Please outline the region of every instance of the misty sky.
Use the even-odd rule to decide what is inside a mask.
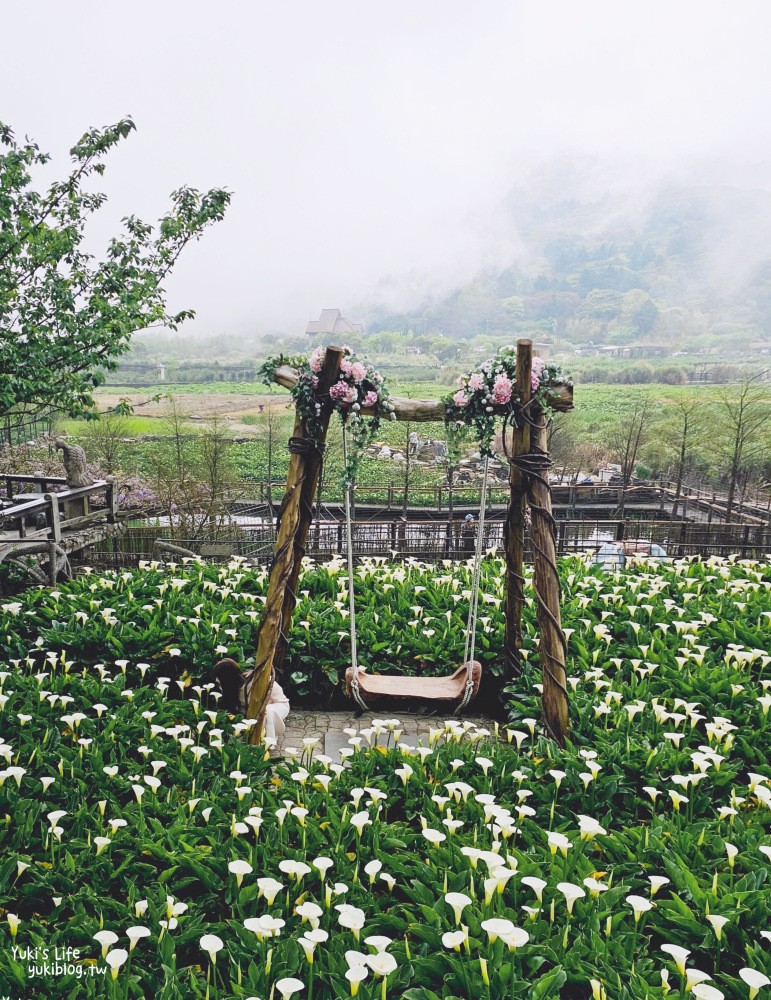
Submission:
[[[587,197],[608,189],[623,202],[644,208],[646,191],[661,178],[771,187],[771,71],[768,60],[771,6],[766,0],[554,0],[368,0],[263,0],[87,2],[83,0],[8,0],[3,4],[0,118],[54,154],[60,175],[66,169],[68,149],[86,128],[132,115],[139,130],[110,157],[103,187],[110,199],[97,226],[105,239],[129,211],[151,221],[163,212],[169,191],[184,182],[197,187],[226,186],[235,194],[227,218],[186,253],[169,285],[171,307],[197,309],[193,333],[299,331],[324,307],[340,306],[351,319],[367,302],[405,308],[468,279],[482,267],[505,266],[527,253],[503,208],[514,189],[547,198],[570,188]]]

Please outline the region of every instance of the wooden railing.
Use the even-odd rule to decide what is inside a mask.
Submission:
[[[702,511],[708,522],[724,518],[728,497],[717,493],[685,486],[681,487],[680,496],[676,498],[676,483],[660,480],[624,487],[607,483],[577,484],[552,483],[552,500],[555,507],[566,507],[570,510],[601,505],[612,510],[638,505],[649,510],[657,509],[662,516],[677,502],[676,516],[687,521],[689,511]],[[448,484],[416,485],[388,481],[355,484],[353,490],[354,505],[377,506],[389,511],[423,507],[438,512],[446,511],[451,503],[456,508],[478,505],[481,497],[481,484],[477,482]],[[771,504],[741,502],[737,498],[730,517],[733,523],[760,524],[771,521]],[[500,483],[490,484],[488,488],[488,502],[494,506],[506,506],[509,498],[508,483],[502,479]],[[266,505],[269,491],[267,482],[256,482],[245,487],[255,504]],[[333,486],[322,493],[322,505],[332,506],[343,502]],[[274,507],[278,507],[284,491],[284,483],[278,482],[269,485]],[[245,500],[238,506],[248,509],[249,501]]]
[[[771,526],[745,524],[710,524],[683,520],[671,521],[655,519],[633,520],[577,518],[556,521],[557,554],[564,556],[596,551],[607,541],[629,541],[652,542],[662,546],[670,557],[728,555],[734,553],[743,558],[771,558]],[[355,520],[352,527],[354,553],[358,557],[377,556],[393,559],[413,558],[428,562],[437,562],[444,559],[463,560],[473,558],[474,534],[463,532],[463,519],[420,519],[396,515],[384,520]],[[222,533],[215,541],[170,538],[168,526],[133,525],[118,539],[98,544],[90,555],[96,564],[135,565],[139,560],[157,557],[156,541],[164,540],[191,550],[209,561],[225,561],[235,555],[244,556],[257,563],[271,563],[275,533],[274,524],[267,520],[239,524],[229,537]],[[344,556],[346,551],[345,522],[341,519],[314,520],[305,548],[308,556],[321,560]],[[485,547],[502,549],[503,517],[499,511],[486,522]],[[526,559],[532,558],[530,542],[526,539]]]
[[[37,499],[29,499],[22,502],[6,501],[7,505],[0,510],[0,541],[34,540],[49,540],[60,543],[65,533],[90,526],[103,519],[110,524],[116,523],[118,516],[118,495],[115,482],[109,480],[98,480],[91,486],[44,493]],[[7,494],[13,497],[12,482],[34,483],[39,489],[44,489],[49,484],[66,484],[66,480],[55,477],[13,476],[4,476]],[[104,501],[92,509],[92,500],[100,494],[104,495]]]

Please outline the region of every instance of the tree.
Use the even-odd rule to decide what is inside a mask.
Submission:
[[[99,420],[90,421],[84,430],[81,441],[90,459],[99,463],[104,471],[111,475],[121,467],[126,449],[126,438],[130,435],[131,425],[127,417],[112,410],[99,414]]]
[[[673,449],[674,453],[673,465],[676,481],[674,502],[671,517],[676,521],[685,472],[692,458],[693,448],[704,431],[703,414],[703,403],[696,399],[683,399],[674,403],[671,412],[671,420],[666,420],[660,428],[660,435],[666,445]]]
[[[619,508],[619,516],[622,520],[625,512],[626,492],[633,476],[640,448],[644,441],[648,429],[650,415],[652,408],[652,400],[648,395],[636,400],[632,408],[618,421],[611,437],[610,444],[622,468],[622,483],[621,500]]]
[[[186,245],[223,217],[231,195],[217,188],[203,194],[184,186],[171,194],[172,209],[160,219],[157,230],[132,215],[123,220],[124,233],[110,241],[104,260],[99,261],[84,249],[88,218],[104,204],[106,195],[84,189],[89,179],[104,172],[106,155],[135,129],[132,119],[124,119],[113,126],[88,131],[70,150],[73,166],[68,176],[41,193],[32,186],[33,172],[51,159],[30,141],[17,142],[10,127],[0,124],[0,415],[43,409],[61,410],[71,416],[93,415],[93,389],[104,381],[104,371],[117,368],[117,358],[128,349],[133,332],[158,325],[174,329],[193,312],[167,313],[163,284]]]
[[[741,474],[768,452],[768,442],[763,432],[771,417],[771,393],[767,384],[762,382],[763,372],[759,372],[744,377],[737,387],[727,388],[720,393],[723,414],[726,419],[727,436],[725,450],[728,463],[729,488],[726,512],[726,520],[730,519],[735,500],[736,490]]]
[[[274,517],[273,500],[274,453],[276,446],[276,441],[280,434],[282,421],[277,408],[267,403],[257,419],[257,424],[266,446],[266,462],[267,500],[269,516],[272,521]]]
[[[232,534],[231,507],[242,491],[233,461],[231,439],[224,433],[222,425],[216,416],[211,418],[206,429],[199,433],[191,432],[184,414],[172,397],[166,418],[166,436],[153,447],[148,456],[149,465],[148,478],[160,508],[168,518],[171,538],[190,540],[216,538],[224,527]]]

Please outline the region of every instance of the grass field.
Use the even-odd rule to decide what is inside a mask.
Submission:
[[[578,384],[575,388],[575,409],[560,418],[561,451],[555,446],[555,460],[562,464],[581,449],[611,458],[619,427],[644,398],[654,402],[639,460],[656,471],[666,469],[675,456],[679,405],[696,402],[700,431],[692,449],[706,475],[718,475],[726,462],[726,412],[722,399],[726,393],[735,398],[740,388],[703,385],[634,385]],[[284,477],[288,458],[282,445],[292,433],[294,413],[289,392],[279,387],[269,389],[260,383],[223,383],[173,386],[173,403],[184,416],[181,426],[184,434],[200,434],[216,417],[220,431],[243,442],[235,445],[233,455],[239,474],[249,481],[267,476],[267,440],[269,418],[274,434],[273,474],[278,478]],[[111,386],[97,390],[97,404],[104,411],[126,397],[138,411],[133,415],[120,423],[121,438],[169,436],[168,415],[172,402],[167,398],[149,402],[151,391]],[[446,433],[443,423],[430,423],[412,426],[398,422],[382,424],[377,442],[405,450],[410,430],[417,430],[422,439],[445,440]],[[435,398],[448,392],[448,388],[433,381],[392,383],[392,394],[412,398]],[[146,465],[149,443],[128,442],[122,446],[121,468],[133,473],[141,473]],[[362,466],[361,477],[403,480],[403,470],[390,461],[368,457]],[[83,421],[63,421],[62,429],[84,443],[90,454],[99,455],[99,445],[92,435],[93,428]],[[341,450],[340,431],[336,420],[330,428],[329,449],[331,469],[341,464],[334,456]],[[442,467],[415,469],[415,477],[429,483],[443,474]],[[761,439],[753,451],[771,453],[771,421]],[[766,398],[771,406],[771,385]]]

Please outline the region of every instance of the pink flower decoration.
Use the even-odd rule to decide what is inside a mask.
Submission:
[[[319,347],[314,350],[314,351],[310,359],[310,366],[312,370],[317,373],[321,370],[321,363],[324,352],[323,348]]]
[[[351,374],[352,367],[352,363],[347,359],[342,359],[340,371],[346,376]]]
[[[355,382],[361,382],[366,376],[366,368],[364,364],[360,362],[356,362],[350,366],[350,374]]]
[[[340,381],[332,386],[329,391],[330,397],[334,400],[344,400],[347,396],[349,391],[349,387],[344,381]]]
[[[362,405],[366,407],[370,407],[375,406],[378,400],[378,395],[373,389],[367,393],[362,401]]]
[[[312,375],[311,378],[311,384],[313,389],[314,389],[318,388],[319,380],[318,376],[316,375]]]
[[[483,376],[479,373],[474,373],[469,377],[468,384],[469,389],[476,391],[483,389],[485,384]]]
[[[454,394],[453,399],[453,403],[457,406],[465,406],[468,401],[466,394],[463,390],[460,390]]]
[[[495,404],[502,405],[506,404],[510,401],[512,392],[512,381],[505,374],[501,374],[496,377],[493,389],[493,400]]]
[[[546,366],[545,362],[541,357],[536,357],[532,359],[531,376],[531,385],[532,391],[536,391],[539,387],[541,378],[543,371]]]
[[[358,390],[353,386],[349,386],[346,394],[345,401],[350,404],[356,402],[358,398]]]

